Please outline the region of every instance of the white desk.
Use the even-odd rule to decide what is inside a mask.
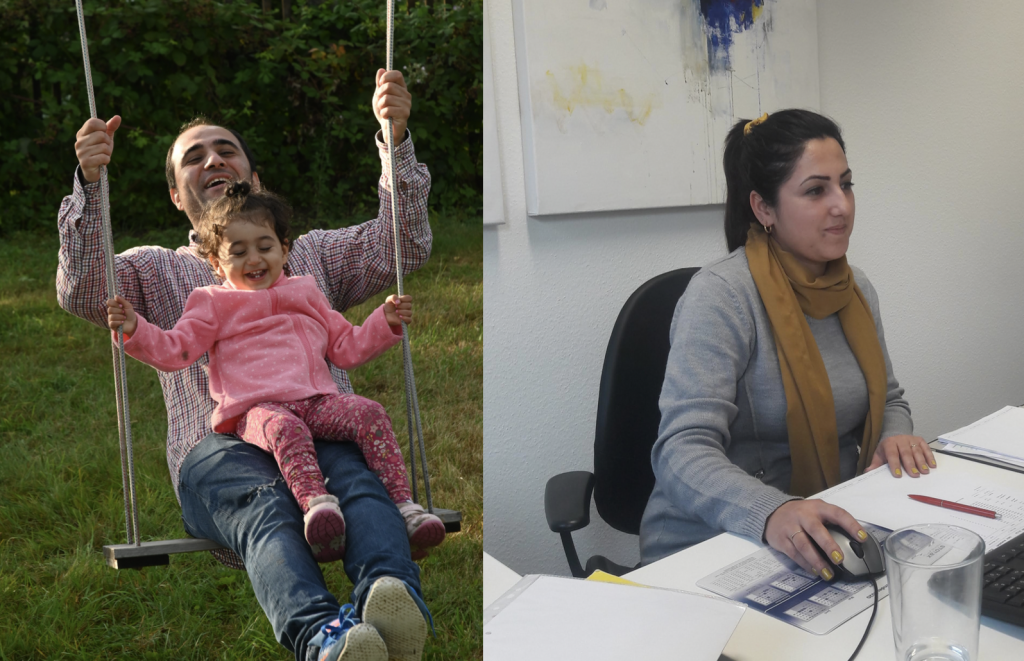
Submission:
[[[848,660],[860,639],[870,617],[870,608],[826,636],[817,636],[748,608],[723,653],[721,661],[811,661]],[[629,573],[623,577],[644,584],[706,593],[695,584],[703,577],[761,548],[760,544],[734,534],[723,534],[662,560]],[[979,644],[980,661],[1024,660],[1024,629],[983,616]],[[869,661],[896,661],[888,598],[880,601],[874,623],[858,659]],[[940,454],[938,470],[957,470],[976,478],[979,484],[986,483],[1024,490],[1024,475],[978,463]],[[874,523],[868,513],[852,511],[853,516]]]
[[[483,608],[485,609],[503,594],[515,585],[522,577],[484,551],[483,558]]]

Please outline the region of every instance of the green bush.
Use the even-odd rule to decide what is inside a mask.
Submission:
[[[386,4],[380,0],[295,0],[290,21],[281,20],[279,10],[264,15],[259,0],[91,0],[84,3],[98,115],[105,119],[119,113],[123,119],[110,169],[112,221],[118,231],[180,226],[181,218],[169,203],[162,165],[180,125],[198,113],[241,132],[255,152],[263,182],[289,199],[306,219],[350,217],[376,207],[380,163],[371,138],[378,127],[370,106],[376,71],[386,64]],[[0,207],[0,235],[22,229],[52,227],[61,198],[69,193],[77,160],[74,153],[75,134],[89,115],[75,5],[72,0],[0,0]],[[437,1],[433,8],[397,1],[394,65],[403,72],[414,99],[410,127],[419,160],[430,167],[433,179],[430,205],[436,210],[476,212],[482,205],[482,0],[468,0],[455,7]]]

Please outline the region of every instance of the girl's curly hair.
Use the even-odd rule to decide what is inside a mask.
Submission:
[[[231,223],[240,220],[256,223],[272,225],[276,235],[282,246],[290,247],[290,241],[292,209],[285,199],[263,188],[253,191],[250,183],[246,181],[228,183],[224,196],[207,207],[198,224],[199,245],[198,252],[202,258],[209,260],[210,256],[218,254],[225,228]]]

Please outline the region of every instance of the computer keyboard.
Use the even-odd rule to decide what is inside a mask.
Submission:
[[[1024,627],[1024,533],[987,553],[984,558],[984,585],[982,595],[982,614],[1020,626]]]

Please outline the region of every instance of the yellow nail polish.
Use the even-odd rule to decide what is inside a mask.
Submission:
[[[901,469],[897,468],[895,472],[895,476],[897,477],[901,477],[902,476],[902,472]]]
[[[927,473],[929,469],[928,468],[927,466],[922,465],[921,468],[921,472]]]
[[[919,472],[916,468],[911,467],[913,468],[910,469],[912,474],[916,475],[920,473]]]
[[[833,551],[831,555],[832,558],[835,563],[840,563],[843,561],[843,557],[841,553],[838,551]]]
[[[827,568],[823,568],[820,573],[822,577],[826,580],[831,580],[833,577],[833,573]]]
[[[859,530],[857,534],[860,539],[862,540],[866,540],[868,536],[866,532],[863,530]]]
[[[936,468],[937,466],[935,462],[931,460],[930,465],[932,468]]]

